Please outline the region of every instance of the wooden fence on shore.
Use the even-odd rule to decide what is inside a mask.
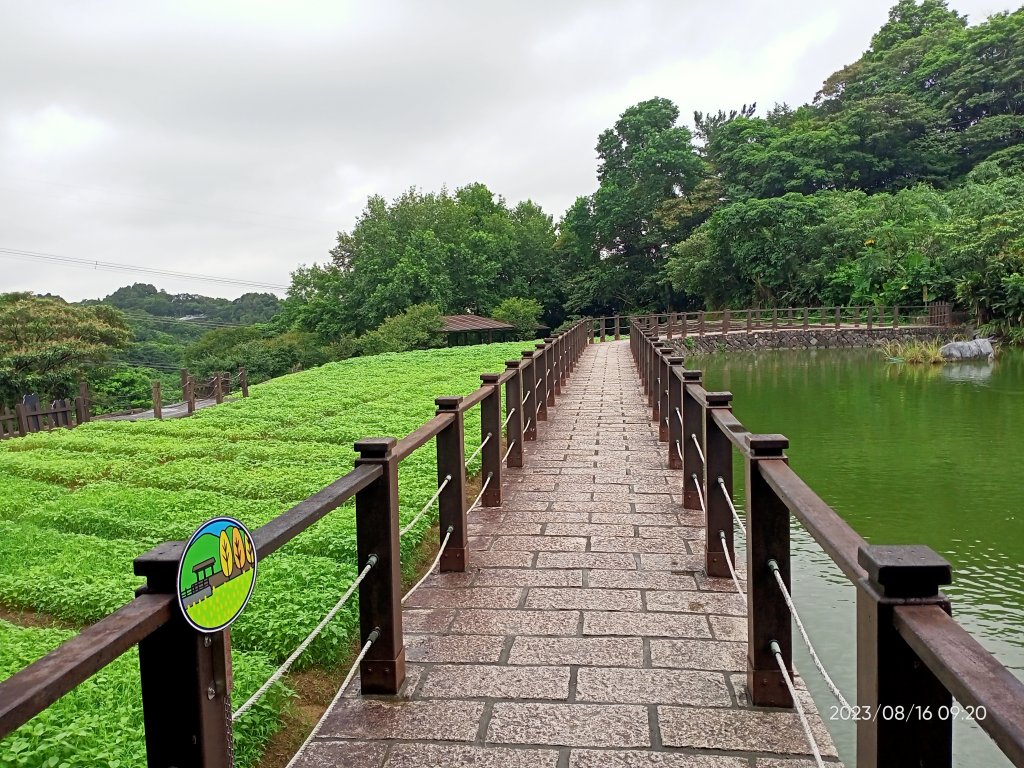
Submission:
[[[634,322],[644,331],[657,330],[659,334],[668,338],[735,333],[755,333],[771,331],[811,331],[821,328],[870,330],[885,328],[916,327],[947,327],[953,324],[954,316],[951,305],[942,301],[925,305],[913,306],[835,306],[771,308],[754,308],[735,310],[633,314],[598,317],[593,319],[593,336],[603,341],[610,337],[618,340],[627,333]]]
[[[857,721],[857,765],[861,768],[946,767],[952,766],[952,729],[958,710],[953,707],[954,697],[1016,766],[1024,766],[1024,685],[952,617],[950,602],[940,589],[952,579],[951,565],[928,547],[870,545],[788,466],[788,439],[781,434],[753,434],[732,414],[731,393],[705,390],[701,371],[684,369],[684,360],[658,333],[632,321],[629,341],[669,468],[683,470],[682,507],[705,511],[705,566],[708,576],[734,578],[736,527],[743,527],[733,504],[733,450],[741,456],[745,467],[746,519],[747,683],[753,705],[776,707],[794,706],[775,653],[792,674],[792,618],[781,584],[790,592],[790,524],[795,517],[856,588],[856,698],[845,718]]]
[[[587,320],[579,323],[523,352],[521,359],[507,361],[504,372],[481,374],[481,386],[470,395],[436,398],[437,415],[401,439],[370,437],[354,444],[359,455],[351,472],[252,532],[258,560],[265,558],[350,499],[355,499],[358,567],[373,561],[359,585],[360,643],[373,640],[359,667],[362,693],[396,694],[406,675],[402,624],[398,469],[400,462],[433,439],[437,454],[439,526],[446,544],[438,562],[442,571],[464,571],[468,544],[466,485],[465,414],[479,404],[483,487],[478,500],[485,507],[500,506],[502,466],[522,467],[524,442],[536,440],[538,420],[543,422],[587,345]],[[147,758],[149,767],[227,768],[233,764],[229,629],[202,635],[187,623],[177,604],[177,573],[185,541],[164,542],[134,560],[134,573],[147,578],[133,601],[99,621],[0,684],[0,740],[134,646],[138,645]],[[502,387],[505,395],[506,417],[501,417]]]

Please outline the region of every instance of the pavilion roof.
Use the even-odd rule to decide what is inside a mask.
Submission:
[[[442,331],[446,333],[456,332],[475,331],[513,330],[514,326],[494,319],[470,314],[442,316],[443,326]]]

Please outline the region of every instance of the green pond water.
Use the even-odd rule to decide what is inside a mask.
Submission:
[[[945,590],[952,600],[954,616],[1015,675],[1024,679],[1024,354],[1017,350],[1005,352],[995,363],[970,363],[923,367],[889,363],[877,350],[820,350],[719,355],[690,360],[687,366],[704,370],[707,389],[733,391],[734,413],[754,432],[784,433],[790,440],[790,464],[808,484],[871,544],[927,544],[952,562],[955,582]],[[796,602],[820,656],[849,701],[855,702],[855,590],[828,557],[794,522],[793,583]],[[855,765],[855,737],[852,723],[828,720],[833,700],[794,631],[795,659],[848,767]],[[1011,765],[976,723],[958,723],[953,730],[956,766],[1007,766]]]

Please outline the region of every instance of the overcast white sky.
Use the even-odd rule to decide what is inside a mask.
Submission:
[[[810,100],[828,74],[859,57],[887,16],[890,0],[716,0],[574,0],[347,2],[337,0],[48,3],[0,0],[0,247],[286,285],[295,266],[325,260],[339,230],[351,230],[370,193],[392,198],[412,185],[430,191],[480,181],[512,203],[530,197],[557,219],[574,198],[596,188],[596,138],[627,106],[658,95],[674,100],[688,125],[694,110],[717,110],[756,100],[761,113],[779,100],[796,105]],[[105,295],[122,284],[149,281],[167,290],[233,297],[253,289],[12,259],[0,253],[0,290],[52,291],[74,300]],[[973,24],[1010,5],[1004,0],[952,0]]]

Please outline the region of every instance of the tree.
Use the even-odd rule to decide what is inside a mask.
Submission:
[[[533,299],[518,297],[512,297],[502,301],[492,313],[492,317],[515,327],[521,339],[530,339],[535,338],[538,324],[542,310],[540,303]]]
[[[440,312],[435,304],[419,304],[408,308],[405,312],[388,318],[377,328],[360,339],[363,354],[370,355],[391,352],[402,352],[417,349],[423,349],[443,346],[444,342],[442,331],[443,323]]]
[[[0,398],[9,403],[20,399],[22,395],[34,392],[46,398],[63,398],[72,394],[76,382],[92,368],[108,361],[113,353],[126,347],[131,339],[131,332],[123,315],[112,307],[100,305],[89,307],[68,304],[60,299],[34,296],[28,293],[0,294]]]

